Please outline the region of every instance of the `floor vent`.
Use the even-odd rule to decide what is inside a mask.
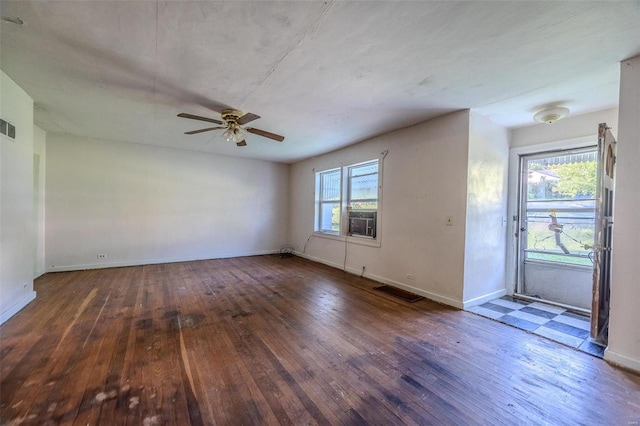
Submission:
[[[382,292],[400,299],[404,301],[412,303],[420,300],[425,298],[423,297],[405,290],[400,289],[392,286],[386,285],[381,286],[373,288],[376,290]]]

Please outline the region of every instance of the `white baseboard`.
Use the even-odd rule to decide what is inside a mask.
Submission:
[[[383,277],[372,274],[365,273],[363,276],[378,282],[396,287],[417,294],[433,301],[457,308],[458,309],[464,309],[461,301],[434,293],[399,282]],[[323,259],[308,255],[300,252],[296,252],[297,255],[306,259],[327,265],[344,271],[343,265],[327,261]],[[347,268],[345,272],[360,276],[363,271],[353,268]]]
[[[323,259],[308,255],[304,253],[300,252],[296,252],[295,255],[309,260],[327,265],[338,269],[343,270],[343,265],[327,261]]]
[[[17,313],[32,301],[36,298],[36,291],[32,291],[16,303],[0,314],[0,325],[7,321],[10,318]]]
[[[463,309],[467,310],[472,307],[480,305],[489,301],[497,299],[507,294],[506,289],[502,289],[497,291],[463,302]]]
[[[610,363],[621,367],[627,369],[640,373],[640,360],[633,359],[628,357],[612,351],[608,347],[604,353],[604,359]]]
[[[254,256],[261,255],[276,254],[280,251],[277,249],[260,251],[236,253],[226,253],[214,255],[210,257],[196,257],[174,258],[152,259],[145,259],[126,261],[102,262],[98,263],[56,266],[48,267],[46,272],[60,272],[84,270],[134,266],[182,262],[217,259],[239,257]]]

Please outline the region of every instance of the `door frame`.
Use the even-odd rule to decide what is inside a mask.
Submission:
[[[597,185],[596,225],[594,246],[593,293],[590,337],[598,344],[606,347],[608,343],[608,329],[610,305],[611,274],[614,215],[615,174],[617,154],[617,143],[616,138],[611,131],[611,127],[604,123],[600,123],[598,130],[599,135],[598,142],[598,156],[601,163],[598,167]]]

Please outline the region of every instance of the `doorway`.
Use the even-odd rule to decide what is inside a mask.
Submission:
[[[590,315],[590,337],[595,344],[606,347],[608,342],[608,330],[614,209],[613,198],[615,184],[616,140],[606,123],[601,123],[598,128],[598,139],[597,146],[524,155],[520,156],[518,201],[519,205],[518,215],[514,216],[517,228],[517,278],[514,296],[544,301]]]
[[[520,159],[520,171],[518,241],[518,274],[516,294],[534,298],[564,306],[590,315],[592,301],[593,249],[596,219],[596,199],[598,154],[596,145],[584,148],[523,155]]]

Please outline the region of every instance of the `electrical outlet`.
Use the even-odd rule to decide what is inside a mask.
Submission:
[[[414,279],[414,275],[410,273],[406,273],[408,274],[406,276],[408,280],[412,280]]]
[[[107,258],[107,254],[97,254],[97,258],[100,259],[105,259]]]
[[[28,283],[29,282],[24,282],[22,286],[24,291],[24,289],[27,289]]]

